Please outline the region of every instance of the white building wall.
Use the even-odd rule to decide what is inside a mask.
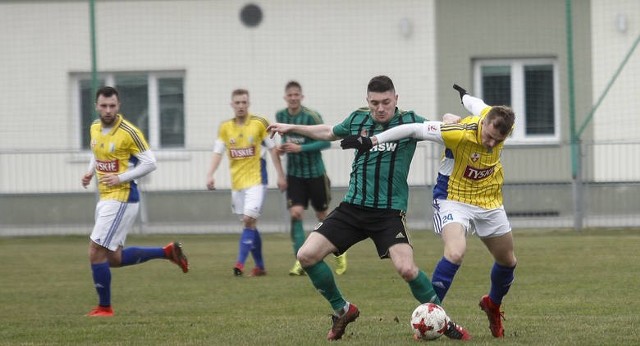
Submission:
[[[595,103],[600,98],[619,67],[640,37],[640,0],[592,0],[592,12],[593,86],[593,98]],[[623,69],[599,107],[594,113],[593,122],[589,124],[594,130],[594,141],[640,141],[640,118],[637,113],[640,108],[640,60],[640,47],[636,47]],[[606,146],[596,146],[593,162],[600,163],[594,166],[595,180],[636,181],[640,180],[640,173],[634,168],[640,153],[629,152],[624,145],[613,145]],[[610,167],[619,167],[614,172]]]
[[[73,134],[68,73],[73,70],[90,70],[90,52],[88,26],[88,2],[24,2],[0,3],[0,109],[0,149],[68,148]]]
[[[245,1],[96,1],[98,70],[108,72],[163,70],[185,70],[186,150],[158,152],[159,168],[150,179],[149,189],[184,189],[204,187],[204,176],[209,163],[209,155],[200,151],[212,147],[219,122],[233,116],[229,103],[231,90],[240,86],[251,91],[252,111],[273,120],[275,112],[286,105],[282,99],[284,84],[292,78],[303,84],[307,105],[321,112],[326,123],[333,124],[343,120],[352,110],[365,105],[366,85],[370,78],[379,74],[388,74],[395,82],[401,108],[412,109],[430,118],[436,118],[436,74],[434,22],[434,0],[396,0],[392,5],[361,0],[288,1],[280,0],[257,2],[263,9],[263,22],[256,28],[246,28],[239,21],[239,12]],[[88,1],[24,1],[0,3],[0,45],[5,51],[2,55],[0,93],[0,150],[78,150],[79,115],[75,113],[73,87],[69,74],[76,72],[89,72],[91,67]],[[55,176],[54,183],[18,155],[1,157],[4,175],[19,179],[0,179],[0,191],[10,192],[49,191],[82,191],[78,182],[86,165],[83,153],[57,153],[47,168],[48,177]],[[328,162],[351,160],[349,155],[338,150],[326,153]],[[229,187],[228,175],[222,167],[217,175],[220,188]],[[332,179],[337,186],[345,184],[349,176],[340,169]],[[409,35],[402,35],[401,22],[405,17],[410,25]],[[417,175],[412,180],[422,181],[424,177]]]

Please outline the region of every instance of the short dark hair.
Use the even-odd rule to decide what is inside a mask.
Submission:
[[[119,99],[119,95],[118,91],[114,87],[108,86],[104,86],[97,90],[96,95],[96,102],[100,95],[106,97],[110,97],[114,95],[115,95],[117,99]]]
[[[374,77],[369,81],[367,88],[367,92],[380,92],[395,91],[394,85],[391,79],[387,76],[383,75],[378,76]]]
[[[500,134],[504,136],[508,135],[511,131],[513,127],[515,120],[515,115],[513,111],[510,107],[506,106],[493,106],[487,114],[486,117],[487,122],[493,124],[494,128],[498,130]]]
[[[246,89],[236,89],[232,91],[231,97],[233,98],[234,96],[241,95],[245,95],[249,96],[249,91]]]
[[[299,89],[302,90],[301,84],[298,82],[294,80],[290,80],[292,81],[287,82],[285,86],[285,91],[289,89],[290,88],[294,87]]]

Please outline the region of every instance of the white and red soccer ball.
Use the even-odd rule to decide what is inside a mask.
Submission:
[[[438,338],[444,334],[448,327],[449,318],[442,307],[433,303],[425,303],[418,306],[413,312],[411,318],[411,326],[416,339],[429,340],[433,340]]]

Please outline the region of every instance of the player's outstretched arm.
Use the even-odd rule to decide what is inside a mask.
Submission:
[[[338,139],[333,133],[333,127],[329,125],[324,124],[310,125],[302,125],[278,123],[274,123],[269,125],[267,129],[271,134],[272,139],[276,132],[281,135],[285,133],[293,132],[316,140],[332,141]]]
[[[454,89],[458,91],[460,95],[461,103],[464,103],[462,102],[464,95],[465,95],[469,93],[465,89],[458,85],[454,83],[453,86]]]
[[[488,106],[482,99],[469,95],[465,89],[458,85],[454,83],[453,88],[459,92],[461,101],[465,108],[470,112],[475,115],[480,115],[482,110]]]
[[[351,135],[344,138],[341,142],[341,147],[345,149],[356,148],[360,154],[370,149],[374,146],[380,143],[395,141],[405,138],[414,138],[420,140],[427,140],[439,143],[442,143],[442,139],[440,129],[442,122],[436,121],[429,121],[422,123],[402,124],[371,137],[365,137],[357,135]]]
[[[394,127],[372,137],[373,144],[395,141],[405,138],[414,138],[420,140],[427,140],[437,142],[441,142],[440,127],[443,122],[437,121],[429,121],[422,123],[405,124]]]

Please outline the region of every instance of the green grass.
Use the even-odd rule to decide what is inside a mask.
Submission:
[[[238,235],[179,235],[191,262],[191,271],[184,275],[175,264],[158,260],[112,271],[112,302],[117,315],[113,318],[88,318],[84,316],[97,302],[87,257],[88,237],[0,238],[0,344],[217,345],[326,345],[325,335],[330,327],[330,306],[313,288],[307,277],[291,277],[287,275],[293,259],[289,237],[284,234],[270,234],[263,237],[268,276],[259,278],[234,278],[231,270],[237,251]],[[640,230],[538,231],[514,231],[519,264],[514,285],[504,301],[506,336],[502,341],[491,337],[485,315],[477,307],[478,299],[488,291],[491,258],[477,237],[469,238],[467,255],[444,305],[450,316],[469,329],[474,338],[468,345],[612,345],[637,344],[640,339],[640,277],[638,267],[640,248]],[[415,345],[408,322],[411,313],[417,304],[406,285],[393,270],[390,261],[377,259],[373,244],[367,240],[350,249],[348,273],[336,279],[347,299],[358,305],[362,313],[357,322],[350,324],[341,343],[356,345]],[[430,232],[413,232],[417,263],[429,274],[441,254],[441,242]],[[128,245],[163,245],[174,238],[166,235],[129,236]],[[448,344],[457,342],[442,338],[435,343]]]

